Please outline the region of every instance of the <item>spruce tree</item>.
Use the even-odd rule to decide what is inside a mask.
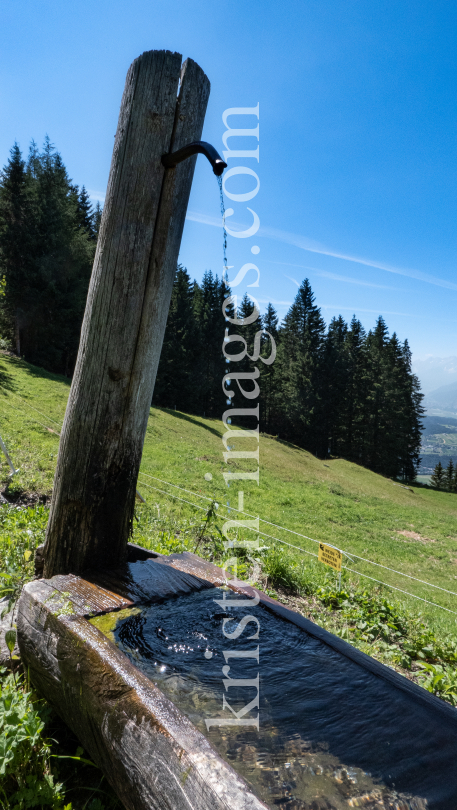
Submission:
[[[33,141],[25,167],[18,146],[13,148],[9,162],[3,171],[0,183],[0,230],[1,270],[7,280],[4,309],[10,332],[15,332],[18,351],[29,361],[55,371],[70,373],[75,362],[82,319],[95,246],[78,213],[80,194],[69,178],[60,155],[47,137],[42,153]]]
[[[292,306],[287,314],[281,327],[276,369],[279,389],[276,432],[284,438],[305,447],[315,454],[325,454],[320,428],[320,371],[325,331],[325,325],[319,309],[315,304],[315,298],[307,278],[301,285]]]
[[[78,194],[76,212],[76,221],[79,228],[83,229],[90,239],[95,239],[96,237],[94,226],[94,213],[92,209],[92,204],[84,185],[83,185],[80,192]]]
[[[95,207],[92,217],[92,229],[94,236],[95,241],[98,237],[100,226],[103,209],[99,201],[97,201]]]
[[[363,455],[363,463],[376,472],[383,472],[383,461],[386,455],[382,447],[384,429],[383,418],[386,412],[385,403],[384,386],[385,380],[388,375],[388,359],[385,350],[388,340],[388,331],[384,319],[380,316],[373,331],[369,331],[366,342],[367,350],[367,400],[366,404],[367,410],[367,427]]]
[[[198,337],[193,309],[194,287],[186,269],[178,265],[174,282],[166,329],[160,359],[154,393],[154,403],[170,408],[192,413],[198,409],[198,393],[196,389],[196,363],[195,350]]]
[[[454,487],[455,470],[452,457],[451,459],[450,457],[448,465],[444,472],[443,479],[443,483],[442,488],[448,491],[448,492],[452,492]]]
[[[367,336],[360,321],[353,316],[345,337],[346,369],[346,381],[341,406],[341,416],[336,445],[335,449],[338,454],[353,461],[360,463],[363,458],[367,431],[367,416],[366,405],[369,380],[368,375],[367,350],[366,343]]]
[[[439,490],[443,489],[444,481],[444,471],[440,460],[435,467],[433,473],[431,477],[430,482],[432,486]]]
[[[272,430],[278,405],[277,400],[278,393],[277,380],[277,366],[276,361],[269,365],[259,361],[261,394],[259,399],[262,430],[266,432],[271,432]],[[270,334],[277,348],[279,342],[278,321],[278,314],[270,302],[262,319],[262,326],[265,332],[262,341],[262,345],[261,356],[269,358],[272,352],[272,344],[269,336]]]
[[[321,397],[319,430],[322,444],[321,455],[337,454],[341,445],[344,428],[345,411],[344,404],[349,362],[347,347],[347,337],[348,327],[341,315],[340,316],[331,320],[324,342],[322,362],[320,372],[320,393]]]
[[[17,354],[21,355],[23,348],[21,344],[21,331],[25,325],[28,306],[34,299],[34,279],[35,275],[34,260],[37,236],[37,213],[33,198],[31,182],[19,147],[16,142],[10,152],[10,157],[0,176],[0,274],[5,281],[2,311],[2,331],[6,332],[14,342]]]
[[[409,436],[410,432],[409,417],[409,390],[408,371],[404,361],[403,349],[395,333],[386,341],[383,351],[381,367],[381,379],[382,389],[380,399],[378,444],[376,450],[376,455],[379,471],[394,478],[401,476],[405,479],[414,478],[415,470],[409,468]]]
[[[225,409],[226,405],[221,383],[225,373],[230,370],[230,364],[226,363],[222,350],[225,328],[230,326],[224,320],[222,312],[222,305],[225,299],[230,293],[229,288],[223,280],[213,275],[212,271],[206,271],[203,277],[201,285],[196,285],[194,293],[194,313],[198,330],[198,340],[195,347],[195,368],[196,372],[195,381],[198,398],[197,412],[209,416],[219,416]],[[234,331],[232,326],[228,332]]]

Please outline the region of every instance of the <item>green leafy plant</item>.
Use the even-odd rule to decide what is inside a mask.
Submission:
[[[34,807],[49,807],[59,810],[63,807],[63,785],[56,781],[50,765],[50,746],[43,734],[47,715],[49,711],[43,702],[33,701],[31,692],[27,689],[23,679],[17,682],[12,674],[5,676],[5,670],[0,670],[0,807],[4,810],[27,810]],[[14,646],[15,638],[11,635],[8,644],[10,651]],[[71,805],[66,805],[65,810],[71,810]]]
[[[430,692],[450,702],[453,706],[457,706],[457,671],[452,667],[439,664],[421,663],[420,665],[423,671],[420,673],[419,677],[422,682],[421,685]]]
[[[43,542],[48,515],[48,510],[42,505],[31,508],[10,506],[4,507],[0,510],[0,597],[8,596],[13,601],[18,597],[25,582],[33,578],[34,574],[33,556],[36,546]]]

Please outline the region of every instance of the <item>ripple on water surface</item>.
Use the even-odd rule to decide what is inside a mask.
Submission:
[[[252,607],[230,607],[230,599],[238,598],[233,592],[215,588],[153,604],[119,618],[111,636],[138,668],[154,681],[210,740],[221,755],[249,782],[259,797],[275,810],[338,810],[353,807],[399,810],[456,810],[457,778],[453,752],[457,750],[457,723],[447,722],[438,712],[338,653],[297,626],[259,605]],[[256,685],[229,685],[228,679],[255,680],[259,673],[259,728],[234,726],[206,727],[204,720],[235,716],[222,706],[224,698],[237,713],[257,697]],[[250,614],[258,620],[248,623],[236,639],[240,619]],[[256,718],[255,703],[250,711],[239,717]],[[242,658],[229,655],[235,651],[243,653]]]

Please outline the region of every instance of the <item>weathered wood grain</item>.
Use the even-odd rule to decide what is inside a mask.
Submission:
[[[177,98],[182,56],[166,51],[150,51],[135,60],[128,73],[122,102],[97,250],[89,290],[77,362],[62,432],[44,555],[44,576],[81,572],[89,568],[115,567],[127,558],[126,544],[131,530],[137,477],[171,294],[174,275],[196,158],[165,171],[161,163],[161,156],[201,137],[210,84],[202,70],[189,59],[182,70],[180,94]]]
[[[74,731],[95,762],[99,765],[128,810],[265,810],[266,805],[256,798],[242,778],[220,758],[206,739],[160,690],[131,664],[126,657],[95,627],[78,614],[68,615],[72,596],[69,582],[70,597],[66,597],[42,580],[29,583],[24,589],[18,607],[18,630],[22,660],[29,671],[33,683]]]

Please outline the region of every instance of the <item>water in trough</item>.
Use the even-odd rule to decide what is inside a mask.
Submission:
[[[454,810],[457,806],[457,770],[454,764],[457,747],[457,723],[441,721],[440,713],[360,666],[261,605],[229,608],[236,595],[218,588],[212,588],[117,614],[91,620],[106,632],[111,621],[111,637],[125,654],[176,704],[206,736],[224,759],[248,781],[254,791],[272,810],[341,810],[352,807],[400,810]],[[240,719],[251,720],[259,714],[259,730],[252,725],[209,725],[205,721],[217,718],[236,720],[235,711]],[[251,684],[228,684],[228,679],[252,680]],[[242,627],[239,620],[250,614],[256,618]],[[259,674],[259,709],[255,704]],[[253,707],[243,715],[243,709],[254,699]],[[224,698],[231,708],[223,708]]]

